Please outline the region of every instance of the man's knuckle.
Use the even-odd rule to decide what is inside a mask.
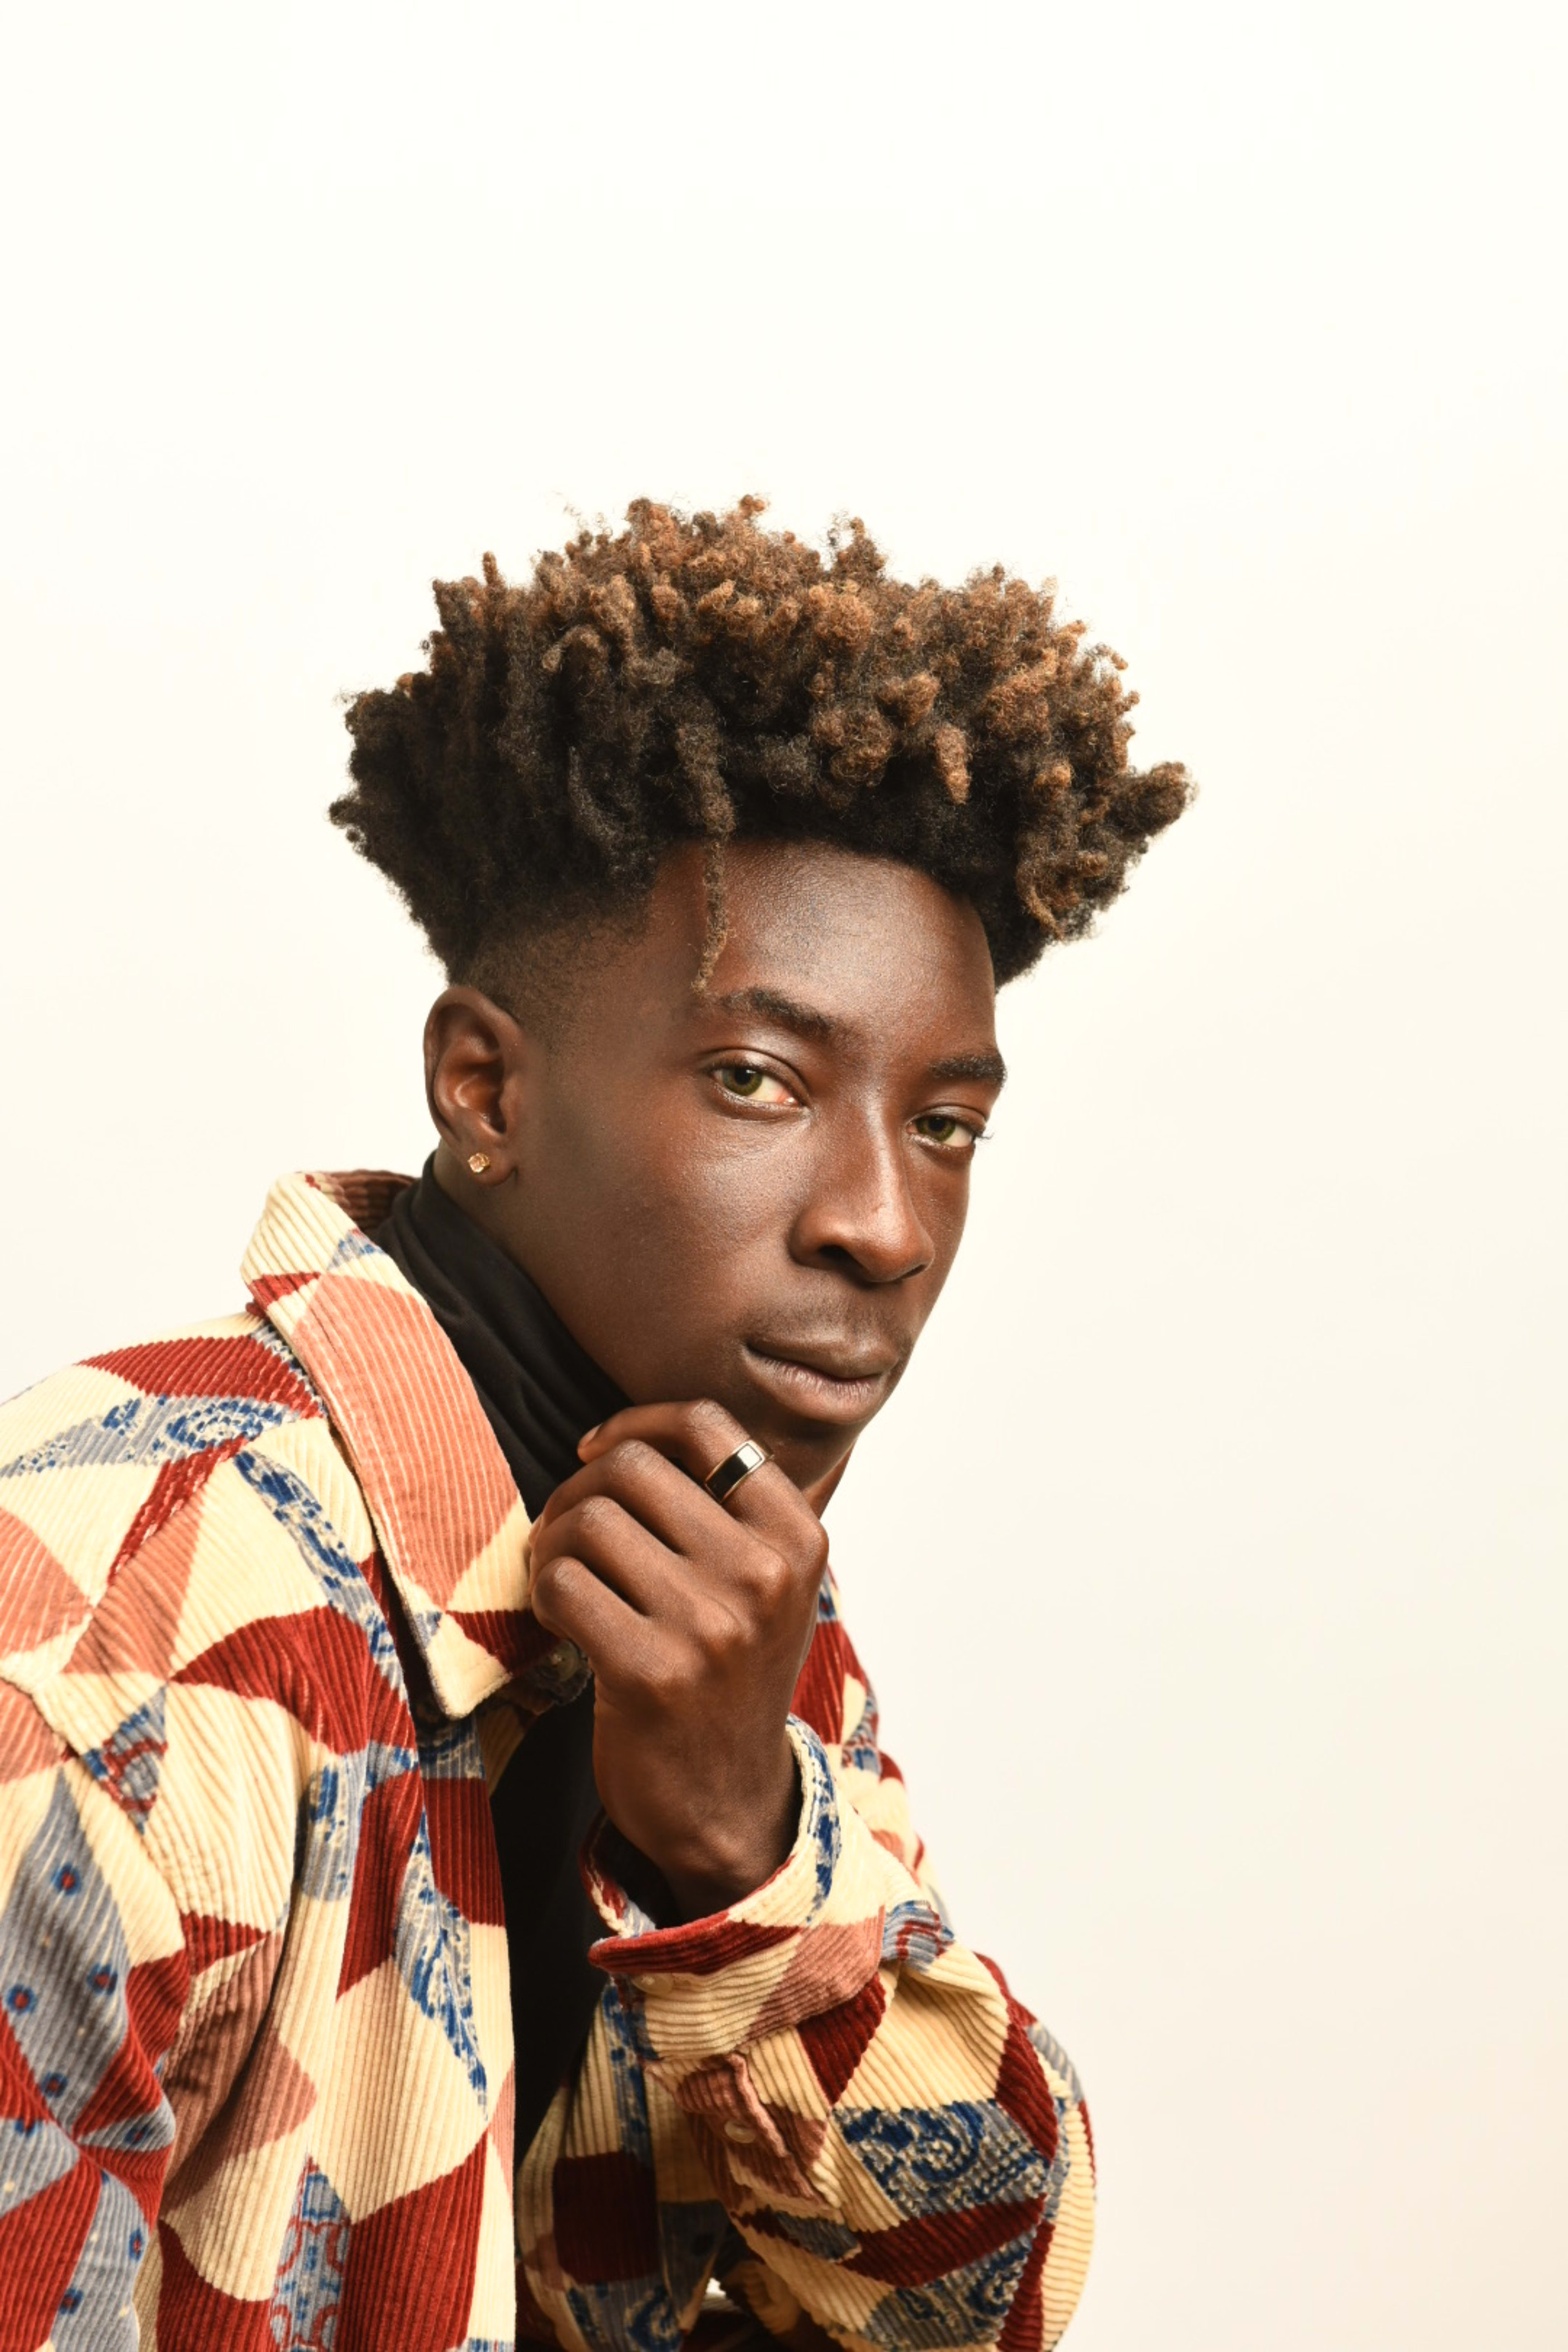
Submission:
[[[632,1437],[620,1441],[608,1457],[613,1475],[617,1481],[635,1487],[642,1487],[663,1464],[663,1456],[644,1439]]]
[[[749,1569],[748,1580],[753,1594],[764,1612],[771,1613],[787,1599],[794,1588],[795,1577],[789,1559],[771,1547],[758,1545],[753,1552]]]
[[[731,1646],[744,1624],[744,1611],[735,1605],[738,1599],[743,1601],[745,1580],[742,1576],[731,1580],[729,1592],[721,1599],[716,1595],[706,1599],[693,1612],[692,1626],[694,1639],[704,1654],[712,1654]]]
[[[638,1657],[634,1669],[634,1678],[645,1700],[660,1712],[669,1710],[678,1706],[687,1680],[680,1660],[664,1645],[651,1645]]]
[[[563,1581],[563,1561],[557,1558],[535,1566],[530,1598],[534,1614],[542,1619],[553,1616],[558,1611],[562,1596]]]
[[[692,1402],[686,1409],[688,1427],[694,1437],[731,1449],[737,1439],[738,1425],[726,1409],[710,1399],[700,1399]]]
[[[611,1496],[597,1493],[586,1496],[579,1505],[574,1515],[580,1538],[603,1540],[611,1535],[621,1515],[619,1507]]]

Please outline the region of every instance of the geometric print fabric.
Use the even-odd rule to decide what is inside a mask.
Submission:
[[[845,2345],[997,2345],[1037,2352],[1056,2342],[1079,2293],[1092,2231],[1092,2144],[1071,2065],[944,1918],[829,1581],[790,1725],[804,1795],[796,1847],[773,1880],[715,1918],[660,1929],[621,1889],[603,1823],[584,1861],[604,1923],[604,1990],[585,2053],[528,2151],[511,2147],[510,1979],[488,1789],[541,1710],[582,1686],[584,1664],[527,1611],[527,1519],[472,1388],[426,1308],[373,1239],[399,1179],[282,1179],[246,1256],[251,1311],[73,1368],[0,1410],[0,2346],[146,2344],[489,2352],[522,2334],[595,2352],[679,2345],[713,2275],[773,2333],[815,2326]]]

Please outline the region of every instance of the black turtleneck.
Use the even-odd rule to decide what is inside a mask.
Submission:
[[[626,1405],[626,1398],[573,1339],[534,1284],[440,1188],[429,1160],[417,1182],[401,1192],[374,1237],[428,1304],[472,1381],[531,1518],[578,1465],[576,1443],[585,1431]],[[516,2063],[516,2150],[521,2159],[584,2042],[604,1981],[585,1954],[604,1930],[580,1883],[578,1848],[599,1806],[592,1770],[593,1692],[591,1684],[576,1699],[535,1719],[492,1795],[509,1950]]]

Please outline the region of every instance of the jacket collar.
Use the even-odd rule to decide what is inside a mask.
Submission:
[[[343,1174],[290,1174],[275,1182],[241,1265],[257,1307],[295,1353],[318,1389],[363,1492],[383,1555],[413,1628],[437,1703],[448,1717],[465,1716],[502,1686],[521,1677],[519,1699],[541,1707],[581,1686],[585,1667],[573,1645],[553,1643],[527,1609],[530,1519],[471,1382],[425,1301],[371,1236],[407,1178],[377,1171]]]

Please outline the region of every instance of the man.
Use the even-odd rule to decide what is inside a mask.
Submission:
[[[697,2329],[710,2281],[764,2329],[795,2345],[1053,2345],[1080,2291],[1093,2221],[1089,2122],[1069,2061],[946,1922],[835,1599],[821,1516],[862,1429],[895,1388],[959,1245],[972,1157],[1002,1084],[993,992],[1104,905],[1187,793],[1180,769],[1131,772],[1119,665],[1000,570],[955,591],[891,582],[858,523],[823,557],[762,525],[754,499],[723,519],[635,506],[623,534],[585,534],[514,589],[497,574],[441,588],[428,669],[352,706],[353,788],[332,814],[401,891],[451,975],[425,1035],[436,1150],[423,1177],[287,1177],[275,1186],[245,1259],[246,1312],[96,1359],[24,1394],[0,1416],[0,1733],[9,1784],[0,1832],[0,2347],[116,2344],[425,2352],[539,2340],[655,2352]]]

